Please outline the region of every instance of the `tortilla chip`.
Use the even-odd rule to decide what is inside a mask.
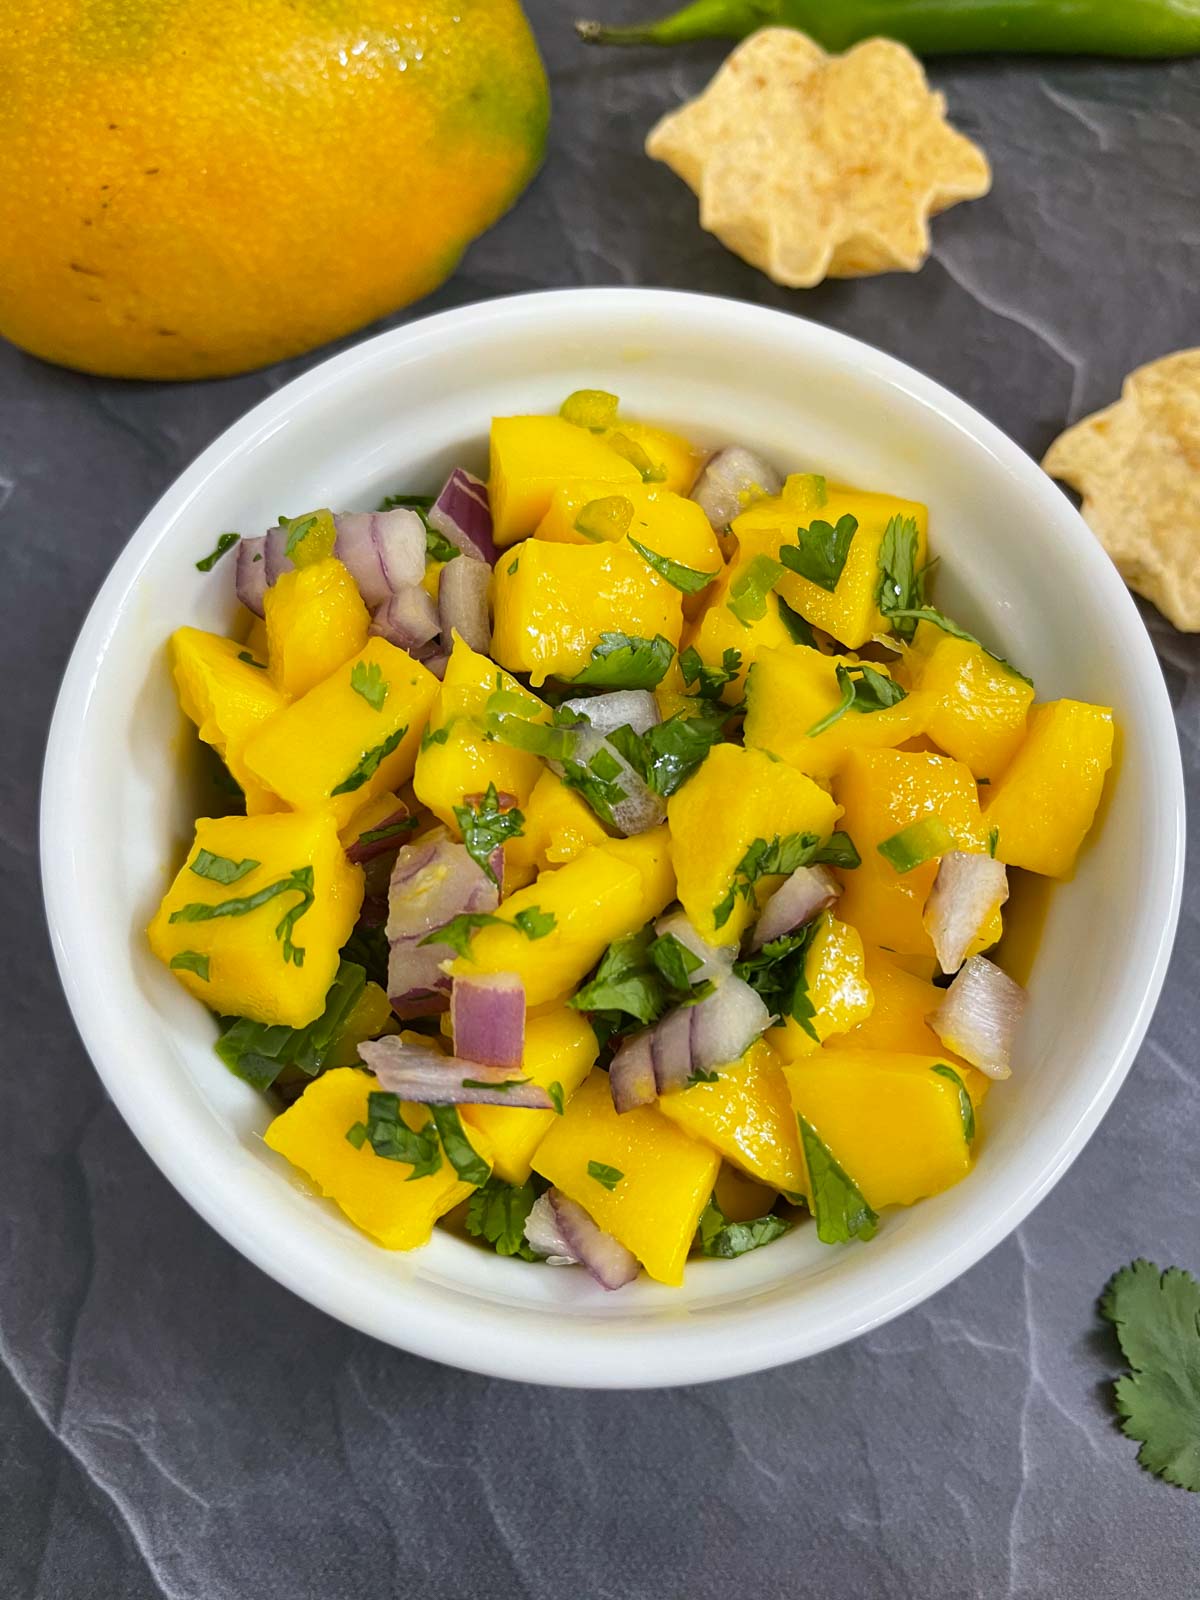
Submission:
[[[1051,446],[1042,462],[1046,472],[1077,490],[1082,498],[1082,514],[1129,586],[1154,604],[1180,631],[1200,631],[1200,347],[1174,353],[1141,367],[1125,378],[1121,400],[1068,429]]]
[[[744,259],[788,287],[813,287],[825,278],[862,276],[893,270],[917,271],[930,253],[928,218],[959,201],[985,195],[992,179],[984,152],[945,122],[945,97],[929,89],[920,63],[902,44],[870,38],[841,56],[831,56],[800,31],[771,27],[754,34],[733,52],[700,97],[664,117],[647,137],[646,152],[670,166],[700,197],[700,224]]]

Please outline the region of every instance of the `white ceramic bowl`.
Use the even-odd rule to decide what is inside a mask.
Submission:
[[[819,325],[749,305],[666,292],[615,289],[543,293],[459,309],[386,333],[318,367],[260,405],[207,449],[152,510],[121,556],[91,611],[65,676],[50,738],[43,792],[43,873],[54,949],[77,1027],[113,1099],[139,1140],[179,1191],[236,1247],[292,1290],[346,1322],[407,1350],[473,1370],[531,1381],[609,1387],[668,1385],[737,1375],[821,1351],[892,1317],[952,1280],[1008,1234],[1059,1178],[1093,1131],[1129,1068],[1158,996],[1176,923],[1182,872],[1183,777],[1168,698],[1146,632],[1118,576],[1065,497],[1013,443],[957,398],[896,361]],[[608,1296],[578,1273],[535,1269],[442,1234],[411,1256],[375,1247],[261,1142],[268,1106],[214,1057],[215,1023],[151,956],[142,931],[191,837],[192,801],[180,762],[182,725],[165,662],[164,641],[181,623],[222,630],[234,614],[231,562],[206,579],[192,566],[225,527],[252,533],[310,504],[368,508],[389,490],[433,488],[454,462],[482,467],[491,415],[550,410],[581,386],[615,390],[630,414],[675,424],[703,442],[748,441],[784,469],[808,469],[927,501],[939,567],[937,601],[1035,676],[1041,698],[1070,696],[1115,706],[1121,751],[1102,821],[1072,883],[1054,890],[1032,983],[1030,1018],[1014,1078],[989,1096],[977,1168],[957,1189],[887,1217],[872,1243],[827,1250],[808,1227],[736,1262],[695,1261],[679,1291],[642,1281]]]

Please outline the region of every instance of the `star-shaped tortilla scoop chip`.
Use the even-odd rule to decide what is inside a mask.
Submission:
[[[813,287],[825,278],[918,270],[930,253],[928,218],[955,203],[987,194],[992,176],[984,153],[945,121],[945,97],[930,90],[919,62],[902,44],[870,38],[841,56],[829,55],[802,32],[771,27],[754,34],[733,52],[701,96],[661,119],[646,140],[647,154],[668,164],[700,197],[700,224],[743,258],[788,287]]]
[[[1068,429],[1051,446],[1042,462],[1046,472],[1080,492],[1083,516],[1130,587],[1152,602],[1180,631],[1200,631],[1200,347],[1169,354],[1132,372],[1125,380],[1120,400]]]

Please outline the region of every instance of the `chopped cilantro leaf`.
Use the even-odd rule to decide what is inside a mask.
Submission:
[[[793,643],[816,649],[816,641],[811,624],[797,611],[792,608],[777,592],[775,598],[780,619]]]
[[[292,937],[296,923],[308,910],[314,902],[312,865],[307,865],[293,871],[289,876],[266,886],[250,896],[233,898],[217,902],[189,903],[172,912],[169,918],[169,923],[204,921],[224,917],[248,914],[282,893],[293,891],[300,893],[302,899],[285,913],[274,932],[282,942],[284,963],[292,962],[298,967],[303,965],[305,949],[293,944]]]
[[[753,558],[731,584],[726,607],[748,629],[752,622],[762,619],[766,613],[768,596],[784,570],[781,562],[762,553]]]
[[[713,705],[689,714],[681,711],[651,728],[639,739],[645,762],[641,768],[632,762],[654,792],[665,799],[673,795],[703,761],[714,744],[720,741],[731,710],[719,705]]]
[[[647,953],[660,974],[671,988],[686,993],[692,988],[692,975],[703,963],[700,957],[674,935],[668,933],[660,936],[651,943]]]
[[[858,528],[857,518],[849,514],[841,516],[835,526],[821,519],[814,520],[807,529],[798,528],[796,545],[784,544],[779,551],[779,559],[788,569],[830,593],[835,592],[849,553],[850,547]]]
[[[364,752],[354,769],[330,791],[331,796],[352,792],[361,787],[373,776],[384,759],[396,749],[407,732],[407,726],[401,726],[378,745]]]
[[[498,889],[500,882],[492,863],[493,854],[506,840],[522,836],[525,817],[515,806],[506,810],[501,808],[495,784],[490,782],[485,793],[478,801],[454,807],[453,812],[468,853]]]
[[[397,494],[393,494],[385,497],[377,506],[377,511],[384,512],[395,509],[411,509],[423,514],[432,508],[435,502],[434,496]]]
[[[1033,688],[1033,681],[1010,662],[982,644],[978,638],[936,609],[925,604],[914,608],[898,609],[890,614],[894,627],[897,620],[911,619],[915,622],[927,621],[953,637],[977,645],[1006,671]]]
[[[890,677],[865,662],[847,667],[839,663],[835,669],[835,678],[841,689],[841,700],[836,707],[807,730],[807,737],[816,737],[830,728],[848,711],[854,710],[864,714],[886,709],[906,698],[906,691]]]
[[[427,726],[421,735],[420,748],[423,751],[434,745],[444,745],[447,741],[454,718],[452,718],[435,730]]]
[[[959,1093],[959,1106],[965,1141],[969,1143],[974,1140],[976,1129],[973,1103],[960,1075],[946,1063],[939,1063],[930,1068],[934,1073],[946,1078],[956,1085]]]
[[[210,979],[210,958],[208,954],[190,950],[183,950],[171,957],[169,964],[170,969],[189,971],[207,983]]]
[[[543,912],[538,906],[531,906],[515,913],[512,924],[531,940],[541,939],[553,931],[557,924],[553,913]]]
[[[463,553],[449,539],[432,527],[427,522],[425,529],[426,553],[427,560],[445,564],[455,559]]]
[[[568,681],[574,684],[596,686],[612,689],[652,689],[661,682],[671,664],[674,648],[668,639],[659,634],[652,640],[619,632],[604,632],[592,650],[590,663]]]
[[[212,552],[195,563],[196,569],[202,572],[210,572],[224,554],[239,542],[241,536],[235,532],[225,532],[220,535]]]
[[[233,1019],[217,1041],[215,1053],[234,1074],[261,1091],[269,1087],[285,1068],[294,1068],[313,1078],[327,1068],[348,1020],[363,993],[367,976],[362,966],[343,957],[319,1018],[300,1030],[280,1024],[262,1024],[246,1018]]]
[[[547,1085],[547,1092],[552,1102],[557,1115],[563,1116],[565,1107],[565,1100],[563,1084],[556,1080]]]
[[[613,1191],[622,1180],[624,1176],[623,1172],[610,1165],[589,1159],[587,1167],[587,1174],[609,1191]]]
[[[822,843],[819,834],[794,833],[783,836],[776,835],[770,840],[755,838],[736,867],[733,880],[726,894],[713,910],[714,922],[717,928],[724,926],[732,913],[738,896],[749,902],[753,901],[753,886],[762,877],[770,875],[790,875],[798,867],[810,863]]]
[[[1137,1458],[1140,1465],[1169,1483],[1200,1494],[1200,1282],[1185,1270],[1173,1266],[1162,1272],[1156,1265],[1141,1258],[1113,1275],[1100,1301],[1100,1313],[1115,1326],[1120,1347],[1132,1370],[1116,1381],[1113,1394],[1124,1434],[1142,1443]]]
[[[517,1186],[492,1177],[469,1198],[465,1225],[469,1234],[488,1243],[502,1256],[516,1256],[531,1262],[540,1259],[525,1240],[524,1231],[525,1222],[537,1198],[537,1192],[532,1181]]]
[[[332,555],[336,541],[336,528],[331,512],[322,509],[294,519],[279,515],[278,526],[287,533],[284,554],[298,567],[307,566]]]
[[[420,817],[411,816],[365,831],[358,836],[358,843],[373,843],[385,841],[416,829],[420,824]]]
[[[701,1067],[695,1067],[689,1075],[685,1083],[685,1087],[689,1088],[708,1083],[715,1083],[720,1081],[720,1075],[714,1070],[707,1070]]]
[[[914,517],[905,518],[897,514],[888,521],[878,554],[879,578],[876,601],[878,610],[885,617],[891,619],[900,613],[923,605],[923,578],[916,565],[919,545],[919,531]],[[916,624],[910,616],[899,616],[893,623],[896,633],[910,640]]]
[[[478,929],[487,926],[515,927],[529,939],[534,940],[545,936],[557,925],[553,913],[543,913],[537,906],[517,912],[512,922],[490,913],[468,913],[460,914],[422,938],[421,945],[446,944],[460,957],[468,958],[471,938]]]
[[[350,678],[352,690],[362,698],[376,711],[381,711],[390,690],[390,685],[383,676],[381,667],[375,662],[367,663],[358,660],[352,668]]]
[[[366,1140],[377,1157],[412,1165],[407,1181],[413,1181],[438,1171],[443,1163],[436,1124],[432,1120],[419,1130],[411,1129],[402,1117],[400,1097],[395,1094],[383,1091],[372,1091],[367,1098]],[[360,1124],[355,1124],[348,1133],[355,1131]]]
[[[717,572],[705,572],[693,569],[651,550],[631,537],[628,541],[629,545],[656,573],[685,594],[696,594],[709,585],[717,576]]]
[[[988,833],[988,852],[991,857],[995,858],[999,840],[999,827],[993,826]]]
[[[226,885],[233,884],[262,864],[258,860],[247,858],[238,862],[201,848],[196,857],[189,865],[189,869],[197,876]]]
[[[253,655],[246,649],[238,653],[237,659],[241,662],[248,664],[260,670],[267,670],[266,664],[255,659]]]
[[[815,1220],[818,1238],[825,1244],[847,1243],[852,1239],[866,1241],[874,1237],[879,1218],[867,1203],[854,1181],[847,1175],[810,1123],[802,1115],[798,1115],[801,1144],[809,1179],[810,1196],[809,1205]]]
[[[445,1155],[461,1180],[479,1186],[488,1182],[491,1172],[490,1165],[472,1146],[462,1126],[457,1107],[453,1105],[432,1105],[429,1109],[438,1132]]]
[[[861,865],[861,858],[849,834],[840,830],[834,832],[814,855],[811,864],[827,864],[843,869],[855,869]]]
[[[717,667],[706,665],[696,649],[690,646],[679,655],[679,665],[685,686],[697,685],[696,692],[702,699],[719,700],[726,685],[737,678],[741,667],[742,653],[732,646],[723,651],[721,666]]]
[[[813,1022],[816,1012],[809,995],[806,963],[808,951],[822,920],[818,918],[791,933],[769,942],[760,950],[735,964],[733,973],[751,986],[773,1013],[792,1018],[810,1038],[821,1043]]]
[[[705,1256],[726,1259],[736,1258],[773,1241],[789,1231],[791,1223],[771,1213],[750,1221],[730,1223],[712,1197],[700,1218],[698,1234],[701,1251]]]

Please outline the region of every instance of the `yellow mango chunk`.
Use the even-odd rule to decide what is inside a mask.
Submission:
[[[833,830],[841,811],[839,805],[811,779],[761,751],[729,744],[716,744],[695,774],[667,802],[671,849],[681,902],[694,928],[709,944],[736,944],[758,910],[783,879],[778,875],[761,877],[753,886],[751,898],[735,892],[733,906],[719,926],[715,915],[739,880],[738,867],[755,839],[770,841],[796,833],[812,833],[824,838]]]
[[[949,829],[957,849],[976,852],[986,848],[986,829],[979,809],[977,788],[970,770],[957,761],[921,752],[892,750],[856,751],[849,752],[834,783],[834,793],[844,809],[842,826],[851,835],[862,859],[862,866],[844,874],[845,891],[838,905],[839,915],[858,929],[865,941],[903,954],[932,955],[932,944],[922,922],[922,912],[937,870],[936,859],[900,875],[879,853],[876,846],[923,816],[939,816]]]
[[[265,620],[251,614],[244,640],[244,649],[252,655],[256,661],[266,664],[268,655],[268,639]]]
[[[700,571],[714,571],[724,562],[716,536],[700,506],[658,483],[616,486],[596,480],[571,482],[555,489],[548,511],[535,530],[535,538],[554,542],[585,545],[598,541],[577,529],[576,521],[585,506],[597,500],[618,496],[629,502],[633,512],[628,535],[665,556]],[[621,538],[619,527],[614,523],[611,534],[616,541]]]
[[[533,1158],[533,1169],[585,1209],[600,1228],[614,1236],[636,1256],[652,1279],[671,1285],[681,1284],[684,1264],[702,1212],[712,1192],[720,1164],[716,1151],[688,1136],[651,1106],[616,1114],[606,1073],[594,1069],[568,1105],[564,1117],[556,1119]],[[611,1168],[622,1175],[611,1189],[588,1171],[590,1163]]]
[[[694,1138],[710,1146],[742,1171],[774,1191],[804,1192],[804,1179],[796,1122],[778,1057],[761,1039],[751,1046],[738,1063],[717,1067],[718,1082],[696,1084],[679,1092],[660,1097],[658,1111]]]
[[[197,820],[194,845],[149,927],[150,947],[192,994],[218,1013],[299,1028],[318,1018],[338,968],[339,954],[357,920],[363,893],[363,871],[347,862],[333,818],[328,813],[282,814]],[[282,886],[249,910],[211,915],[199,908],[248,902],[276,885]]]
[[[603,438],[556,416],[494,417],[491,427],[488,490],[493,519],[493,535],[498,548],[530,535],[546,513],[555,489],[570,479],[597,480],[613,484],[641,484],[641,473],[607,445]]]
[[[401,809],[412,810],[411,806],[406,807],[394,791],[388,790],[373,796],[358,808],[338,831],[344,848],[350,849],[363,834],[377,828]],[[414,834],[420,830],[419,825],[396,835],[396,846],[410,842]]]
[[[941,1058],[839,1049],[783,1068],[795,1111],[808,1122],[874,1211],[890,1205],[908,1205],[952,1186],[970,1171],[971,1153],[965,1134],[957,1084],[933,1070]]]
[[[449,970],[454,976],[488,972],[516,972],[525,984],[527,1005],[534,1007],[572,991],[613,940],[636,931],[662,911],[675,893],[663,827],[635,839],[588,847],[577,858],[554,870],[542,872],[533,883],[504,899],[497,913],[508,926],[483,926],[472,936],[468,956],[456,959]],[[531,939],[514,922],[519,913],[532,909],[554,918],[554,926],[544,935]]]
[[[596,1060],[599,1045],[591,1027],[579,1012],[561,1004],[527,1017],[524,1054],[519,1073],[549,1091],[556,1084],[565,1105],[588,1076]],[[491,1147],[495,1173],[509,1183],[521,1185],[529,1178],[533,1156],[559,1114],[555,1111],[489,1105],[463,1106],[461,1119],[484,1132]]]
[[[372,797],[398,788],[412,776],[422,733],[440,685],[425,667],[380,637],[375,637],[351,660],[263,725],[246,746],[245,761],[259,780],[299,811],[327,807],[342,827]]]
[[[745,531],[773,529],[780,535],[776,543],[795,543],[797,526],[808,527],[816,517],[835,526],[843,515],[855,516],[858,526],[833,593],[789,570],[779,580],[778,591],[795,610],[848,648],[857,649],[877,632],[887,631],[888,623],[878,610],[877,600],[880,580],[879,553],[889,521],[894,517],[915,519],[918,533],[917,568],[925,565],[928,515],[925,505],[897,497],[829,484],[823,504],[800,508],[786,487],[780,496],[756,502],[732,522],[733,533],[740,538]]]
[[[535,688],[549,676],[570,677],[587,666],[602,633],[616,631],[651,639],[660,634],[678,646],[683,626],[681,592],[658,575],[642,557],[625,544],[567,545],[532,538],[518,551],[497,561],[493,582],[494,624],[492,646],[496,659],[511,671],[528,673]]]
[[[987,778],[993,785],[1007,767],[1025,736],[1029,709],[1034,697],[1034,688],[976,644],[949,635],[933,624],[921,621],[917,627],[906,662],[913,688],[924,703],[924,728],[941,750],[968,766],[977,778]]]
[[[522,809],[525,820],[522,833],[505,844],[505,889],[510,892],[527,884],[540,872],[552,869],[574,859],[590,845],[609,843],[608,838],[592,810],[576,791],[570,789],[551,771],[544,769]]]
[[[367,1118],[368,1095],[381,1087],[372,1074],[351,1068],[329,1070],[313,1081],[298,1100],[270,1124],[264,1136],[265,1143],[311,1179],[321,1193],[334,1201],[352,1222],[386,1249],[411,1250],[428,1242],[435,1222],[472,1193],[474,1186],[461,1180],[445,1156],[437,1171],[411,1181],[412,1166],[376,1155],[368,1142],[357,1148],[346,1139],[346,1131]],[[401,1114],[406,1124],[417,1132],[431,1120],[427,1107],[402,1103]],[[483,1160],[491,1160],[486,1138],[477,1129],[466,1127],[467,1139]]]
[[[1079,849],[1094,820],[1112,758],[1114,729],[1112,709],[1066,699],[1035,706],[1030,716],[1028,736],[998,782],[991,787],[984,817],[985,827],[999,829],[996,856],[1005,863],[1056,878],[1070,875]]]
[[[620,436],[645,452],[650,461],[657,482],[670,491],[682,496],[690,493],[708,452],[698,449],[684,438],[666,430],[638,422],[619,420],[614,426],[605,430],[602,436],[610,445],[615,436]],[[613,447],[620,452],[620,439]]]
[[[482,795],[493,782],[500,794],[511,794],[523,810],[545,767],[538,756],[486,738],[483,720],[489,699],[498,689],[528,704],[531,722],[548,719],[550,709],[486,656],[476,653],[455,633],[451,654],[417,759],[413,779],[414,793],[438,818],[457,833],[454,810],[469,795]]]
[[[270,677],[287,697],[298,699],[361,651],[367,640],[370,617],[352,576],[340,561],[329,558],[281,575],[266,591],[264,599]]]
[[[184,715],[196,724],[200,738],[216,750],[245,794],[248,814],[282,809],[282,802],[258,781],[241,758],[247,739],[287,703],[264,669],[265,656],[256,656],[246,644],[186,626],[173,632],[169,644],[169,658]]]
[[[789,1015],[766,1036],[785,1060],[794,1061],[818,1049],[830,1036],[845,1033],[870,1016],[875,999],[867,978],[863,945],[857,930],[826,912],[805,956],[805,973],[809,1000],[816,1014],[808,1020],[818,1038],[814,1039]]]
[[[729,1162],[723,1161],[714,1186],[713,1198],[724,1216],[731,1222],[741,1222],[753,1220],[765,1215],[770,1211],[776,1199],[776,1191],[748,1177]]]
[[[844,697],[836,672],[856,665],[852,657],[823,655],[817,650],[792,645],[785,650],[767,649],[757,655],[747,688],[746,744],[773,751],[799,770],[821,780],[834,777],[851,749],[898,747],[920,730],[925,712],[924,700],[915,692],[887,709],[865,712],[848,709],[830,727],[810,738],[808,731],[835,711]],[[887,679],[891,676],[884,664],[871,663],[872,669]]]
[[[362,1066],[358,1054],[358,1045],[365,1041],[401,1031],[384,988],[369,980],[343,1024],[329,1058],[331,1067]]]
[[[843,1049],[881,1051],[926,1057],[938,1055],[961,1076],[975,1106],[982,1102],[992,1080],[947,1049],[925,1020],[943,1001],[946,994],[928,979],[907,970],[874,946],[865,950],[865,971],[875,1001],[869,1015],[843,1035],[830,1037],[825,1047],[829,1052]]]
[[[684,644],[695,649],[708,667],[722,667],[727,649],[737,650],[740,658],[737,674],[723,689],[722,698],[729,704],[742,699],[749,669],[767,649],[788,651],[797,648],[781,613],[777,593],[767,593],[762,617],[754,617],[736,586],[744,580],[753,579],[756,557],[773,558],[779,541],[776,531],[746,531],[716,581],[698,597],[703,606],[686,633]]]

